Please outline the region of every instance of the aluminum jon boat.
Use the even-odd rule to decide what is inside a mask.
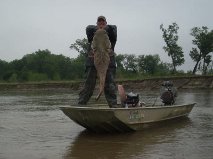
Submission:
[[[189,114],[196,103],[179,105],[163,106],[150,106],[142,107],[120,108],[108,108],[107,105],[100,107],[81,107],[65,106],[60,108],[64,113],[66,115],[72,120],[78,124],[93,132],[122,132],[137,131],[146,128],[148,125],[161,122],[161,121],[165,121],[186,116]]]

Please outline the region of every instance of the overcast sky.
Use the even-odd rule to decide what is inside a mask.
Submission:
[[[43,0],[0,0],[0,60],[11,61],[15,59],[20,59],[26,54],[32,53],[40,49],[48,49],[55,54],[62,54],[71,57],[77,57],[77,52],[69,49],[70,44],[75,42],[76,39],[86,38],[85,31],[86,26],[90,24],[95,24],[98,16],[103,15],[107,18],[108,24],[113,24],[118,26],[118,40],[115,48],[115,52],[121,54],[134,54],[138,55],[147,54],[159,54],[163,62],[172,62],[162,48],[165,44],[162,37],[162,32],[159,27],[161,23],[166,27],[175,21],[179,26],[179,44],[183,49],[186,63],[178,69],[192,70],[194,65],[188,54],[193,45],[190,33],[191,28],[205,26],[212,30],[213,28],[213,14],[212,10],[213,0],[103,0]]]

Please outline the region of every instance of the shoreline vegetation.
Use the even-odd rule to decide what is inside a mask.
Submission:
[[[116,80],[116,84],[121,84],[127,89],[133,89],[138,90],[136,89],[151,90],[156,90],[160,88],[163,81],[165,81],[169,80],[173,82],[175,87],[178,89],[213,89],[213,75],[208,75],[210,76],[176,76],[156,77],[148,77],[137,79],[118,79]],[[30,82],[11,83],[5,82],[0,82],[0,91],[13,90],[35,90],[39,89],[43,90],[60,89],[79,90],[83,86],[84,82],[83,80],[75,80],[71,81],[50,81]]]
[[[196,74],[208,75],[213,76],[213,64],[212,60],[213,54],[213,47],[212,43],[213,39],[213,30],[209,30],[206,26],[192,28],[190,33],[193,37],[192,43],[194,48],[188,54],[195,63],[193,70],[189,70],[186,72],[177,68],[185,63],[184,53],[182,47],[177,44],[178,40],[178,32],[179,26],[175,23],[173,23],[166,28],[161,23],[160,28],[163,34],[162,36],[166,44],[163,48],[166,54],[170,57],[172,62],[163,62],[158,52],[154,54],[153,53],[149,54],[141,52],[140,54],[133,54],[115,53],[113,60],[115,60],[117,66],[116,73],[117,83],[131,83],[132,80],[138,82],[138,88],[152,88],[153,83],[148,83],[144,81],[155,81],[159,83],[154,87],[160,87],[162,80],[167,80],[167,78],[180,78],[180,75],[187,79],[183,80],[182,84],[186,83],[191,83],[191,78],[197,78]],[[48,49],[36,51],[32,53],[24,55],[21,59],[16,59],[12,61],[8,62],[0,59],[0,84],[2,82],[0,90],[14,88],[22,89],[37,88],[65,88],[78,89],[82,86],[82,81],[85,77],[85,66],[89,66],[91,65],[88,59],[88,53],[90,46],[90,44],[86,38],[81,39],[77,39],[69,48],[78,52],[78,56],[74,58],[67,57],[62,54],[53,54]],[[208,84],[199,83],[195,81],[190,87],[212,88],[212,83],[204,80],[202,82],[207,82]],[[179,85],[179,82],[175,80],[173,85]],[[147,83],[142,86],[141,83]],[[181,87],[181,85],[177,87]]]

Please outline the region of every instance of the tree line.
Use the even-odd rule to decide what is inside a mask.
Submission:
[[[65,80],[76,80],[84,78],[85,65],[85,59],[89,45],[88,41],[84,38],[85,39],[77,39],[74,43],[70,45],[70,48],[75,50],[79,52],[79,55],[75,58],[70,58],[63,55],[57,55],[53,54],[48,50],[39,50],[33,53],[25,55],[21,59],[8,62],[0,60],[0,81],[14,82],[35,81],[47,81],[52,80],[56,81]],[[159,26],[162,31],[162,36],[165,42],[165,46],[163,48],[168,55],[172,59],[172,63],[166,63],[161,60],[159,54],[151,55],[141,55],[137,56],[133,54],[116,54],[117,72],[117,78],[136,78],[144,76],[159,76],[179,74],[184,74],[184,71],[177,71],[176,67],[182,65],[185,61],[183,52],[182,47],[177,44],[178,40],[178,32],[179,26],[175,23],[173,23],[164,29],[163,24]],[[213,65],[211,52],[213,52],[213,30],[209,31],[208,27],[195,27],[191,29],[191,35],[195,38],[191,41],[194,45],[189,54],[193,61],[195,61],[195,65],[192,71],[188,72],[190,74],[195,74],[198,70],[204,74],[213,74],[212,65]]]
[[[57,55],[53,54],[48,50],[39,50],[35,52],[34,53],[25,55],[22,59],[19,60],[15,60],[11,62],[7,62],[0,60],[0,80],[3,81],[15,82],[20,81],[18,82],[27,81],[33,81],[62,80],[69,80],[83,78],[83,64],[78,62],[78,59],[77,59],[66,57],[62,55]]]
[[[48,50],[39,50],[33,53],[25,55],[22,59],[16,60],[9,62],[4,61],[0,60],[0,81],[16,82],[33,81],[47,81],[51,80],[55,81],[66,80],[76,80],[84,78],[85,64],[84,66],[85,60],[85,56],[80,54],[77,58],[70,58],[63,55],[57,55],[53,54]],[[137,77],[139,75],[162,75],[169,74],[171,69],[171,65],[167,63],[163,63],[160,59],[159,55],[142,55],[138,56],[131,54],[116,54],[117,68],[117,78],[127,78],[131,76]]]

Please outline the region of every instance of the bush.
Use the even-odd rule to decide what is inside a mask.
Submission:
[[[29,74],[28,72],[28,80],[31,81],[45,81],[49,80],[47,75],[43,73],[34,73],[30,72]]]

